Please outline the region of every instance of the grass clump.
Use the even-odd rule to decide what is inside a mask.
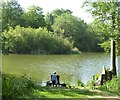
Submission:
[[[108,92],[117,93],[119,93],[120,91],[118,91],[118,81],[120,81],[120,79],[115,76],[112,78],[112,80],[107,81],[107,82],[100,86],[99,85],[97,89]]]
[[[29,78],[26,78],[26,76],[18,77],[16,77],[12,75],[6,74],[2,74],[2,97],[5,98],[14,98],[18,97],[16,98],[22,97],[26,97],[27,95],[31,95],[32,91],[32,88],[36,86],[35,85],[33,81]]]

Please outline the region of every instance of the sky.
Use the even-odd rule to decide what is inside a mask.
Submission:
[[[93,16],[92,18],[91,14],[86,11],[84,10],[86,9],[81,8],[82,5],[85,0],[26,0],[26,3],[25,0],[18,0],[18,3],[25,9],[26,9],[30,6],[35,5],[40,7],[43,8],[43,11],[45,15],[47,12],[51,12],[57,8],[61,9],[59,8],[67,9],[71,10],[73,13],[73,15],[78,17],[82,19],[87,23],[89,23],[93,21]]]

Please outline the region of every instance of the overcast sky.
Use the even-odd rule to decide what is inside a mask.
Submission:
[[[69,9],[70,10],[74,13],[72,14],[84,20],[85,22],[90,23],[93,19],[91,15],[92,14],[90,14],[83,9],[81,7],[83,3],[85,0],[18,0],[18,2],[22,7],[26,9],[30,6],[35,5],[40,7],[43,8],[44,15],[45,14],[48,12],[50,12],[57,8]]]

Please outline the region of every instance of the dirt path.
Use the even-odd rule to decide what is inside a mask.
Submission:
[[[95,92],[99,95],[95,96],[97,95],[93,96],[88,96],[88,98],[102,98],[114,100],[120,100],[120,96],[119,96],[116,94],[111,93],[107,92],[105,92],[98,90],[90,90],[91,92]]]

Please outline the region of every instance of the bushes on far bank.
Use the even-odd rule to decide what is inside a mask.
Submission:
[[[2,33],[2,49],[3,53],[9,53],[26,54],[66,54],[70,53],[72,48],[73,44],[69,42],[70,41],[66,38],[62,38],[64,37],[58,36],[56,33],[48,32],[49,31],[45,28],[41,28],[35,29],[28,27],[30,28],[19,27],[21,26],[16,26],[15,29],[11,28],[10,27],[9,31],[6,31]]]

